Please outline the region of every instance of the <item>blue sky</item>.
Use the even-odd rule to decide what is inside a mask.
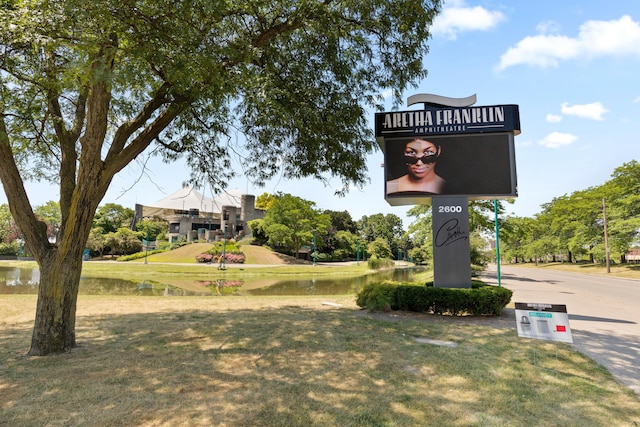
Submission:
[[[519,197],[508,209],[512,215],[532,216],[540,211],[540,205],[562,195],[605,183],[616,167],[632,160],[640,160],[638,129],[640,122],[640,2],[627,0],[585,1],[565,0],[561,1],[449,0],[434,24],[429,54],[423,59],[430,74],[415,89],[403,94],[403,99],[418,93],[428,93],[451,97],[478,96],[476,105],[519,104],[522,133],[516,137],[516,157]],[[405,215],[410,206],[391,207],[384,199],[383,154],[377,151],[368,158],[370,184],[362,190],[354,190],[345,197],[333,196],[340,183],[330,181],[328,186],[313,180],[287,181],[275,178],[264,187],[256,187],[242,177],[232,181],[230,188],[239,188],[251,194],[285,192],[316,202],[317,208],[349,211],[354,219],[377,213],[394,213],[402,218],[406,228],[411,220]],[[179,189],[189,175],[182,163],[170,165],[150,162],[144,172],[140,164],[132,165],[117,176],[103,203],[112,202],[133,208],[136,202],[148,205]],[[32,205],[38,205],[57,198],[55,187],[37,183],[27,185]],[[0,203],[7,203],[4,194],[0,190]]]

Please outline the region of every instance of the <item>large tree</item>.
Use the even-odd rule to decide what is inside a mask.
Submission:
[[[222,188],[231,175],[231,151],[242,158],[244,173],[259,183],[277,173],[289,178],[308,176],[324,179],[335,175],[345,187],[366,183],[366,156],[376,148],[367,120],[367,108],[376,105],[380,91],[391,88],[398,97],[405,89],[426,75],[423,65],[431,22],[440,9],[440,0],[296,1],[232,0],[56,0],[50,1],[6,0],[0,6],[0,177],[13,215],[40,268],[41,278],[30,355],[44,355],[68,350],[76,345],[75,312],[83,251],[96,209],[115,175],[143,153],[160,153],[169,162],[183,155],[193,171],[192,180],[210,179],[215,188]],[[62,218],[57,242],[47,240],[46,225],[33,212],[24,184],[28,179],[49,179],[59,184],[59,200]],[[235,139],[234,130],[244,135]]]
[[[261,226],[268,238],[269,244],[286,248],[298,257],[300,248],[304,245],[312,242],[325,234],[331,223],[330,216],[321,212],[315,208],[315,203],[289,194],[279,195],[279,196],[266,213]]]
[[[120,228],[125,227],[130,227],[136,211],[118,204],[112,203],[108,203],[99,207],[94,215],[93,228],[99,228],[103,234],[115,232]]]
[[[359,235],[367,242],[372,242],[378,238],[382,238],[387,242],[393,253],[396,253],[400,240],[404,233],[402,219],[394,214],[386,214],[379,213],[368,216],[364,215],[357,223]]]

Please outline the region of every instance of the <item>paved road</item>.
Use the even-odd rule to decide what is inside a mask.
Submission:
[[[531,302],[555,304],[566,304],[575,348],[593,359],[605,367],[621,382],[640,394],[640,281],[628,279],[563,272],[538,268],[505,267],[501,266],[501,284],[514,291],[513,302]],[[491,282],[497,283],[495,266],[482,275]]]

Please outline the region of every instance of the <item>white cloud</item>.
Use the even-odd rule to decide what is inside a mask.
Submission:
[[[640,101],[640,96],[638,97],[636,97],[633,101],[633,103],[639,103]]]
[[[608,112],[600,102],[594,102],[594,103],[579,105],[570,105],[567,103],[561,103],[561,112],[566,115],[573,115],[578,117],[601,121],[603,120],[603,114]]]
[[[540,23],[536,26],[536,30],[541,34],[559,33],[560,29],[560,25],[557,22],[553,21],[545,21]]]
[[[570,145],[577,140],[577,136],[568,133],[552,132],[540,141],[537,143],[543,146],[549,148],[558,148],[566,145]]]
[[[561,121],[563,116],[551,114],[547,114],[546,119],[547,122],[556,123]]]
[[[454,1],[448,2],[449,6],[445,6],[440,14],[435,18],[431,28],[431,34],[438,35],[454,40],[459,33],[471,31],[485,31],[494,27],[505,18],[504,14],[498,11],[490,11],[480,6],[468,7],[463,0],[452,0]]]
[[[562,35],[551,35],[547,34],[549,30],[556,30],[556,28],[548,23],[538,24],[538,30],[541,34],[524,38],[515,47],[511,47],[502,55],[497,70],[503,70],[511,66],[522,64],[537,66],[541,68],[556,66],[562,61],[579,58],[585,58],[589,59],[606,56],[640,56],[640,23],[636,22],[628,15],[624,15],[620,19],[612,21],[588,21],[581,25],[577,37],[573,38]]]

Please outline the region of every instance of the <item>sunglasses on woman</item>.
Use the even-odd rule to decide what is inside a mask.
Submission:
[[[427,154],[421,157],[418,157],[409,155],[405,155],[405,163],[408,165],[413,165],[420,161],[424,164],[430,164],[435,163],[438,157],[438,156],[437,152],[433,154]]]

